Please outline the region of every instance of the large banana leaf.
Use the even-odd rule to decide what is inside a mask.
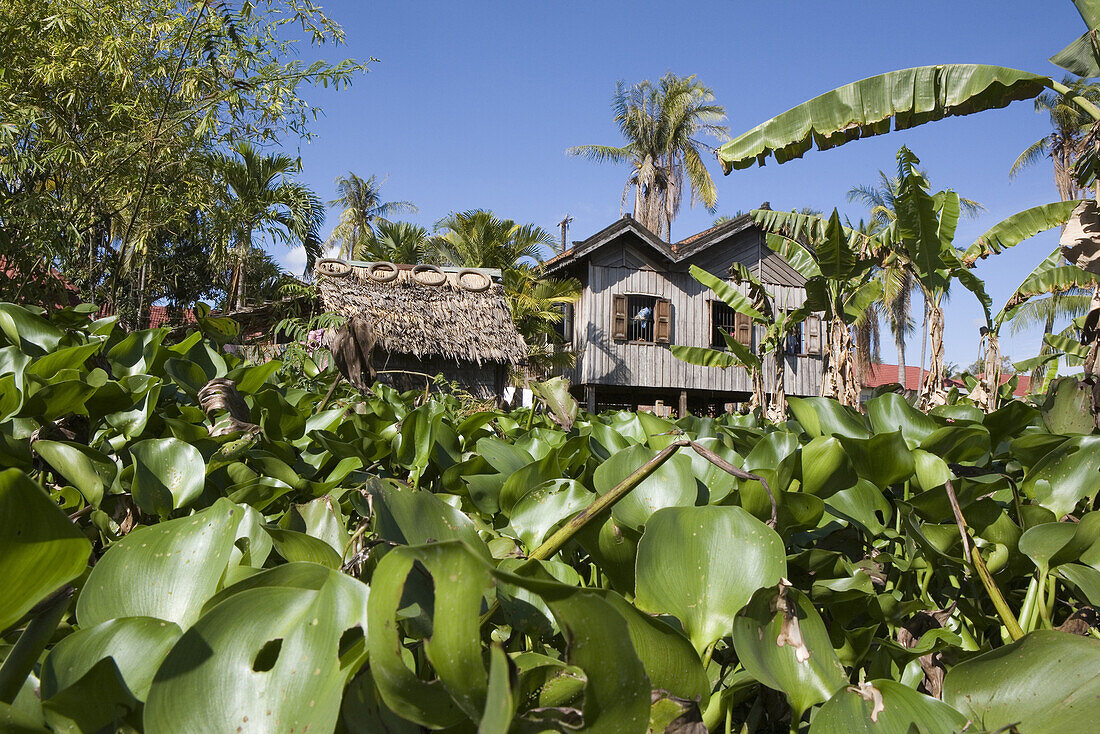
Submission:
[[[976,239],[966,250],[963,255],[964,262],[969,263],[992,254],[998,254],[1003,250],[1014,246],[1041,232],[1063,224],[1069,219],[1080,200],[1072,200],[1046,204],[1023,210],[1012,215],[994,225]]]
[[[741,135],[720,148],[717,155],[725,173],[765,162],[772,154],[779,164],[800,157],[814,144],[822,151],[858,139],[889,132],[893,118],[893,129],[900,130],[944,118],[1004,107],[1014,101],[1034,98],[1052,83],[1049,77],[1014,69],[986,65],[957,64],[920,67],[894,71],[861,80],[820,95],[785,112]]]
[[[815,251],[821,272],[824,277],[834,279],[845,279],[851,276],[856,269],[858,261],[858,251],[852,248],[841,224],[838,211],[834,209],[827,222],[823,239],[816,243]]]
[[[764,320],[764,316],[754,305],[750,299],[730,283],[717,277],[693,264],[690,268],[690,273],[695,280],[711,289],[719,298],[734,310],[740,313],[746,314],[756,320]]]
[[[1100,278],[1096,275],[1083,270],[1074,265],[1061,265],[1062,255],[1060,248],[1055,248],[1023,281],[994,320],[996,324],[1011,319],[1023,304],[1032,297],[1045,294],[1062,292],[1075,287],[1088,287],[1094,285]]]
[[[1100,76],[1100,46],[1097,41],[1096,33],[1100,22],[1100,3],[1095,0],[1073,0],[1076,7],[1087,29],[1085,33],[1065,48],[1049,59],[1053,63],[1079,76],[1088,78]]]

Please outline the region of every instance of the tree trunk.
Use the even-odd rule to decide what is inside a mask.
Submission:
[[[938,305],[928,304],[928,324],[927,335],[930,346],[930,360],[927,373],[922,376],[920,391],[918,399],[918,409],[926,410],[946,402],[946,393],[943,386],[943,336],[944,318],[943,311]]]
[[[827,363],[822,382],[822,396],[834,398],[844,405],[855,408],[860,406],[859,396],[860,388],[856,372],[853,351],[853,342],[848,325],[842,319],[836,318],[829,323]]]
[[[928,340],[930,311],[927,298],[927,294],[922,294],[924,305],[924,316],[922,324],[922,337],[919,382],[922,384],[926,362],[926,353]]]
[[[785,396],[785,346],[782,338],[773,354],[775,368],[774,373],[775,377],[771,403],[768,410],[769,418],[774,422],[780,422],[786,419],[787,404]]]
[[[239,243],[238,266],[238,270],[236,280],[236,293],[235,298],[230,300],[235,300],[234,308],[244,308],[246,296],[246,260],[251,243],[252,227],[246,225],[242,231]]]
[[[992,412],[999,407],[999,392],[1001,373],[1001,357],[997,332],[991,331],[984,337],[987,341],[984,368],[984,385],[985,395],[980,406],[988,412]]]
[[[895,325],[896,327],[894,331],[895,341],[898,357],[898,367],[899,383],[902,385],[903,391],[907,388],[906,379],[905,344],[904,334],[902,328],[903,325]]]

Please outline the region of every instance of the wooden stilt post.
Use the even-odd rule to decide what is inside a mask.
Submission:
[[[688,411],[688,393],[686,389],[680,391],[678,411],[678,418],[682,418],[686,416]]]
[[[586,408],[589,413],[596,413],[596,398],[595,387],[592,385],[585,385],[586,404],[587,402]]]

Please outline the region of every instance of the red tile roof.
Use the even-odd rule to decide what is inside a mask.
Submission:
[[[184,324],[197,323],[192,309],[183,309],[182,313],[178,312],[174,315],[169,313],[168,307],[154,305],[150,307],[148,322],[146,328],[157,328],[161,326],[174,326]]]
[[[895,364],[872,363],[868,372],[863,375],[863,387],[873,388],[894,383],[899,383],[899,367]],[[904,388],[908,390],[918,390],[923,376],[928,370],[922,371],[919,366],[906,366]]]
[[[873,363],[869,372],[863,374],[863,387],[872,388],[899,382],[898,377],[899,370],[898,365],[893,364]],[[908,390],[918,390],[923,376],[928,370],[922,370],[918,367],[906,365],[906,370],[904,387]],[[1013,395],[1017,397],[1021,397],[1030,393],[1030,375],[1020,374]],[[948,385],[966,388],[962,380],[949,379],[945,381]],[[1012,374],[1002,374],[1000,384],[1004,384],[1012,378]],[[983,375],[976,376],[981,379]]]

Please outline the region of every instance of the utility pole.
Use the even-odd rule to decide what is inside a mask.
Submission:
[[[567,234],[569,225],[574,219],[567,213],[564,219],[558,224],[561,229],[561,247],[560,252],[565,252],[568,248]]]

